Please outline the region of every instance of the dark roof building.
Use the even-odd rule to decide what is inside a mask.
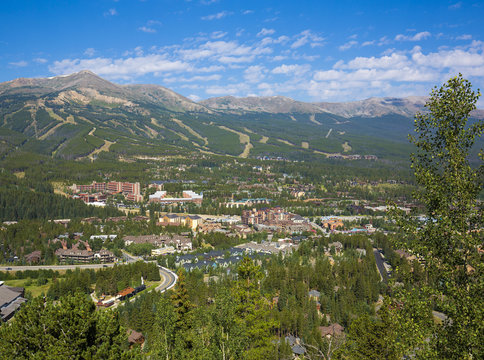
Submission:
[[[9,287],[0,282],[0,313],[2,321],[8,321],[20,307],[20,306],[28,300],[22,297],[24,289],[22,288]]]

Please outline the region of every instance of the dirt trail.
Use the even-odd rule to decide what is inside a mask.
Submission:
[[[173,118],[172,120],[176,123],[181,127],[187,130],[189,133],[203,141],[204,141],[205,146],[208,146],[208,140],[207,138],[202,136],[190,127],[182,122],[181,120]]]
[[[313,115],[310,115],[309,120],[314,123],[318,125],[323,125],[320,122],[315,119],[315,114],[311,114]]]
[[[239,136],[239,140],[241,144],[245,144],[245,146],[244,151],[238,156],[242,158],[246,158],[248,157],[253,146],[250,142],[250,136],[241,132],[228,128],[224,126],[218,126],[219,128],[236,134]]]
[[[104,140],[104,144],[99,148],[96,149],[88,155],[86,157],[92,160],[91,161],[95,160],[94,159],[94,156],[98,154],[103,151],[108,152],[109,152],[109,148],[114,144],[117,142],[113,142],[106,140]]]

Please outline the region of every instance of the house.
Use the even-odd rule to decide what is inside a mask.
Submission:
[[[341,242],[337,241],[335,242],[329,243],[328,246],[329,249],[334,248],[336,254],[342,253],[341,252],[344,248],[343,244]]]
[[[36,263],[40,262],[41,258],[41,252],[42,251],[38,250],[30,253],[25,256],[25,261],[31,264],[32,263]]]
[[[203,223],[203,219],[200,216],[196,215],[187,215],[184,219],[184,221],[185,225],[195,230],[197,228]]]
[[[27,301],[27,299],[23,298],[24,294],[24,288],[5,286],[3,281],[0,281],[0,314],[2,321],[8,321],[15,313],[19,309],[21,305]]]
[[[319,291],[315,290],[312,290],[308,292],[308,294],[309,298],[315,300],[315,301],[319,301],[320,297],[321,297],[321,293]]]
[[[175,252],[175,248],[172,246],[167,246],[162,248],[154,249],[151,252],[152,257],[153,256],[159,256],[164,255],[171,254]]]
[[[160,218],[160,223],[168,225],[172,225],[177,226],[181,224],[182,217],[178,216],[180,215],[172,214],[165,214],[164,216]]]
[[[130,347],[133,347],[133,345],[139,344],[142,346],[144,343],[145,340],[144,335],[131,329],[128,329],[127,332],[128,336],[128,340]]]
[[[330,218],[332,219],[328,219],[322,220],[322,226],[332,231],[336,230],[337,228],[344,227],[344,225],[342,221],[338,219],[334,218]]]
[[[344,336],[344,327],[337,323],[335,323],[328,326],[322,327],[324,326],[320,326],[319,329],[322,337],[326,337],[327,338]]]

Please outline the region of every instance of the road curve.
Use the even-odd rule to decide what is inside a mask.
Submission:
[[[178,276],[172,271],[166,268],[159,266],[160,276],[164,279],[163,281],[160,285],[155,288],[155,291],[163,292],[170,289],[174,287],[178,279]]]

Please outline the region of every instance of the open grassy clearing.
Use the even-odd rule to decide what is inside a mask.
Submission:
[[[178,124],[181,127],[187,130],[189,133],[203,141],[204,141],[206,147],[208,144],[208,140],[207,138],[202,136],[190,127],[182,122],[181,120],[173,118],[171,120]]]

